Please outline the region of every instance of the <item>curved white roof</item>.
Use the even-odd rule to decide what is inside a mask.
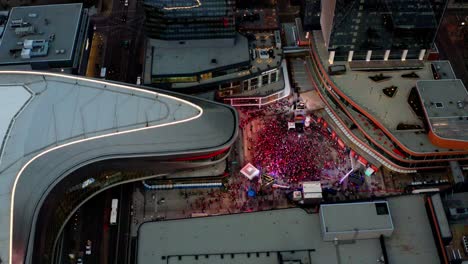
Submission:
[[[15,259],[23,261],[25,254],[25,248],[13,249],[13,243],[23,245],[32,243],[27,241],[32,223],[45,192],[59,180],[65,172],[86,161],[96,159],[102,155],[110,157],[117,154],[154,153],[156,148],[159,152],[194,150],[223,145],[234,137],[236,115],[218,105],[207,107],[205,118],[201,118],[204,112],[203,108],[189,101],[170,95],[136,88],[120,84],[52,73],[0,71],[0,104],[8,103],[8,111],[0,116],[0,131],[3,142],[0,160],[0,258],[7,263],[14,263]],[[224,121],[214,120],[219,123],[230,122],[219,129],[207,122],[217,117]],[[167,126],[178,126],[182,124],[194,128],[172,131]],[[199,105],[215,104],[200,100]],[[22,222],[23,228],[13,224],[18,221]],[[183,137],[187,137],[190,142],[182,142]],[[193,139],[198,135],[202,135],[199,141]],[[196,127],[190,122],[198,121]],[[15,98],[10,101],[4,98]]]
[[[32,96],[32,92],[30,92],[27,88],[23,86],[11,85],[2,85],[0,88],[0,104],[2,108],[0,112],[0,162],[1,160],[3,146],[6,141],[8,137],[7,133],[17,114],[18,116],[24,106],[28,103]]]
[[[0,83],[15,83],[14,86],[5,86],[6,98],[21,97],[14,101],[17,108],[21,107],[27,99],[23,94],[29,89],[34,95],[32,99],[22,113],[17,118],[4,147],[4,153],[0,158],[0,171],[23,157],[52,146],[56,146],[69,142],[92,137],[99,135],[167,123],[186,120],[201,114],[201,108],[191,103],[172,97],[138,89],[121,87],[107,83],[103,83],[49,76],[22,76],[21,80],[13,80],[18,77],[14,75],[8,76],[0,75]],[[0,127],[8,127],[11,121],[2,118]],[[18,144],[24,146],[19,148]],[[19,91],[23,91],[20,95]]]

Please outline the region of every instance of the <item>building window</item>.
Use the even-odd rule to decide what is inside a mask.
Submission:
[[[231,83],[224,83],[220,85],[220,90],[225,90],[230,88],[231,87]]]
[[[248,91],[249,89],[249,80],[245,80],[244,82],[243,80],[243,89],[244,91]]]
[[[263,75],[262,78],[262,86],[267,85],[269,82],[269,75],[267,74],[265,75]]]
[[[250,84],[251,86],[256,85],[258,85],[258,78],[253,78],[251,79],[250,80]]]
[[[274,71],[276,72],[272,72],[271,75],[271,82],[277,82],[279,79],[279,71]]]
[[[258,85],[258,78],[252,78],[254,79],[250,79],[250,89],[248,90],[256,89]]]

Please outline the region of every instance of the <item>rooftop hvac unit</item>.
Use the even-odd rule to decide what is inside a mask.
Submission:
[[[30,53],[31,55],[31,49],[22,49],[21,54],[21,58],[23,59],[27,59],[31,58]]]
[[[11,26],[11,28],[20,27],[23,25],[23,19],[12,19],[10,24]]]
[[[465,102],[463,101],[457,101],[457,108],[459,109],[463,109],[465,105]]]
[[[35,33],[35,27],[33,26],[28,26],[24,27],[19,27],[15,28],[15,34],[18,36],[23,36],[30,35]]]
[[[24,40],[23,45],[24,48],[28,49],[32,49],[36,47],[42,47],[46,45],[47,41],[43,40]]]
[[[33,40],[24,40],[23,45],[24,48],[27,49],[32,49],[33,47]]]

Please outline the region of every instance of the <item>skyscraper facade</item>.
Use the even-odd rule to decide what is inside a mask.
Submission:
[[[226,38],[235,38],[234,9],[235,5],[233,0],[144,0],[146,32],[149,38],[169,40],[203,39]]]
[[[329,0],[322,1],[321,24],[323,36],[329,51],[334,51],[334,60],[340,61],[349,60],[362,60],[421,59],[426,51],[432,48],[437,31],[448,0]]]

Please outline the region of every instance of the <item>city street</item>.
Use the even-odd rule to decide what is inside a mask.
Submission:
[[[143,35],[143,11],[138,1],[128,1],[128,7],[123,0],[112,0],[112,7],[107,14],[92,16],[92,23],[94,24],[95,32],[93,36],[93,42],[89,60],[87,76],[92,77],[99,77],[100,71],[102,67],[106,67],[106,79],[132,83],[136,83],[137,76],[141,75],[142,69]]]
[[[89,202],[84,204],[72,217],[65,228],[63,236],[64,236],[64,244],[62,247],[62,263],[74,263],[80,258],[82,258],[84,263],[104,263],[102,262],[106,257],[107,253],[103,252],[102,244],[103,246],[103,234],[105,234],[105,226],[106,224],[103,218],[105,210],[105,202],[108,194],[106,191],[92,198]],[[91,242],[91,254],[86,254],[86,244],[89,239]]]

